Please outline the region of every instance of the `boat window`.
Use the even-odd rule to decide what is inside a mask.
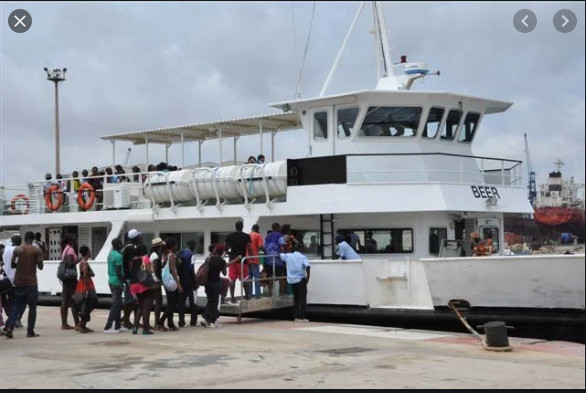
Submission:
[[[463,125],[462,130],[459,136],[459,142],[472,142],[473,138],[479,122],[480,117],[479,113],[470,112],[466,116]]]
[[[416,135],[422,111],[421,107],[389,107],[378,106],[374,107],[369,107],[368,111],[362,124],[360,136],[382,136],[405,137],[413,137]]]
[[[163,240],[168,237],[174,237],[177,241],[177,251],[185,249],[189,240],[195,240],[196,244],[195,254],[207,254],[207,249],[204,253],[204,236],[203,232],[177,232],[175,233],[160,233],[160,236]],[[150,240],[148,243],[144,244],[150,244]]]
[[[314,139],[327,139],[328,136],[327,133],[328,115],[326,111],[314,112],[314,123],[313,127],[314,131]]]
[[[447,228],[443,227],[437,228],[430,228],[429,233],[429,253],[435,255],[439,254],[440,249],[440,245],[443,240],[447,239]]]
[[[338,138],[344,139],[350,137],[353,133],[356,120],[359,112],[359,108],[354,107],[352,108],[339,109],[337,112],[337,132]]]
[[[320,232],[315,230],[293,230],[292,232],[296,239],[299,241],[298,250],[299,251],[305,254],[312,255],[319,255]]]
[[[392,228],[390,229],[341,229],[339,233],[348,233],[352,231],[357,234],[360,240],[359,253],[373,254],[374,253],[386,254],[413,253],[413,230],[409,228]]]
[[[181,232],[181,249],[187,248],[187,243],[191,240],[195,240],[195,254],[207,254],[207,252],[204,252],[204,232]]]
[[[93,256],[97,255],[104,245],[107,239],[108,231],[108,227],[92,227],[91,232],[92,235],[91,240],[91,248]]]
[[[422,137],[427,138],[435,138],[439,131],[441,123],[445,110],[442,108],[433,107],[430,111],[426,122],[423,130]]]
[[[155,238],[154,233],[147,233],[143,232],[142,235],[143,242],[149,249],[152,242],[152,240]]]
[[[224,243],[227,237],[231,232],[211,232],[211,244],[218,243]]]
[[[453,140],[462,116],[462,111],[458,110],[450,110],[447,117],[445,126],[442,131],[441,139],[448,140]]]

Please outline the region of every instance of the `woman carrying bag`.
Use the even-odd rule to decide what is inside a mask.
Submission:
[[[135,309],[135,313],[133,334],[137,334],[141,317],[143,322],[143,329],[142,334],[147,335],[154,334],[150,325],[150,312],[152,303],[151,288],[154,284],[152,273],[152,265],[150,259],[147,254],[147,249],[145,244],[139,244],[137,247],[137,255],[131,260],[130,273],[130,291],[137,299],[137,305]]]
[[[90,321],[90,315],[97,303],[97,297],[94,284],[92,278],[94,274],[88,262],[91,255],[91,250],[86,246],[81,246],[80,251],[80,256],[81,258],[79,263],[80,273],[80,277],[75,290],[75,301],[77,310],[79,314],[80,322],[78,328],[75,329],[82,333],[89,333],[94,331],[88,328],[86,323]]]

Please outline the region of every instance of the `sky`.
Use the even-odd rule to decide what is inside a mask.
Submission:
[[[266,104],[293,99],[296,91],[308,34],[311,30],[300,86],[301,97],[317,97],[358,7],[358,2],[284,2],[113,2],[93,3],[49,2],[1,2],[0,13],[0,185],[21,184],[42,179],[45,173],[55,171],[54,88],[42,68],[67,68],[66,81],[59,85],[61,169],[63,173],[112,163],[112,144],[98,138],[103,135],[277,112]],[[527,133],[531,160],[538,184],[544,182],[557,159],[564,161],[563,174],[584,183],[585,173],[585,2],[385,2],[386,21],[393,60],[407,54],[410,61],[425,61],[442,75],[427,77],[416,89],[448,91],[513,102],[513,106],[504,113],[485,117],[473,146],[474,154],[525,160],[523,133]],[[327,93],[336,93],[373,88],[377,83],[372,11],[369,4],[360,18]],[[306,155],[301,130],[277,135],[276,158]],[[29,11],[34,21],[29,31],[18,35],[8,28],[8,14],[19,8]],[[553,15],[561,9],[571,9],[577,16],[577,28],[563,35],[553,27]],[[116,161],[123,162],[130,147],[129,166],[145,163],[145,147],[117,142]],[[530,33],[519,33],[513,26],[513,15],[521,9],[530,9],[537,15],[537,27]],[[260,153],[258,136],[239,140],[238,160]],[[202,161],[218,161],[218,150],[212,141],[203,144]],[[152,164],[166,159],[163,145],[150,146],[149,153]],[[196,143],[186,144],[186,166],[198,162]],[[180,165],[180,147],[170,147],[170,164]],[[232,152],[225,146],[223,160],[230,160]],[[270,143],[267,135],[264,144],[266,150]],[[312,9],[316,7],[310,30]]]

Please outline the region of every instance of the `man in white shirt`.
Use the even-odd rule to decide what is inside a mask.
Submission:
[[[22,244],[22,237],[19,235],[13,235],[11,238],[11,245],[5,247],[4,252],[2,258],[4,264],[3,269],[6,275],[10,280],[13,285],[14,285],[15,273],[16,275],[16,269],[12,268],[11,263],[12,257],[15,249]],[[2,294],[2,303],[8,315],[9,315],[14,304],[15,295],[15,291],[14,286],[5,294]],[[21,318],[24,312],[24,309],[22,314],[18,315],[15,327],[22,327]]]

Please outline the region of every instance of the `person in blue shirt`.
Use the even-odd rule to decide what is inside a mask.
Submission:
[[[335,238],[336,243],[337,247],[336,251],[342,260],[361,260],[361,259],[354,249],[346,242],[343,235],[338,234]]]
[[[180,279],[181,285],[183,289],[178,306],[179,321],[178,323],[179,327],[185,327],[185,307],[186,299],[189,299],[190,324],[191,328],[197,326],[197,317],[198,315],[197,308],[194,296],[194,292],[197,288],[195,281],[195,273],[194,269],[195,255],[194,253],[196,245],[195,240],[190,240],[186,243],[187,247],[181,251],[180,256],[181,260]]]
[[[281,249],[280,258],[286,263],[287,273],[287,282],[291,285],[294,298],[294,304],[293,309],[295,322],[309,322],[306,318],[307,286],[310,275],[310,266],[306,257],[298,251],[293,252],[292,241],[288,234],[280,238],[279,243]]]

